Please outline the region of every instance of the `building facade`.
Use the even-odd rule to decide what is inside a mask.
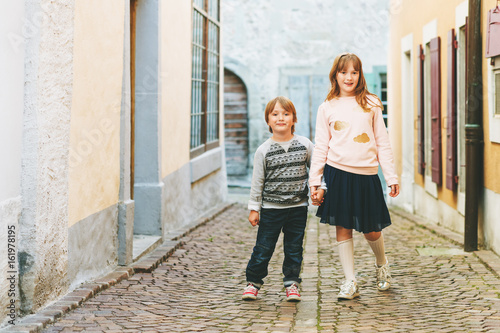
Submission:
[[[235,109],[226,114],[226,138],[228,142],[226,148],[229,182],[236,185],[248,183],[250,177],[254,154],[259,145],[270,136],[264,117],[264,109],[269,100],[280,95],[289,97],[297,108],[298,118],[295,132],[313,140],[316,115],[318,107],[325,99],[330,86],[328,75],[335,57],[342,52],[354,52],[361,58],[370,91],[380,96],[386,72],[389,20],[393,9],[387,0],[324,1],[318,0],[294,1],[277,0],[272,2],[265,0],[246,1],[242,0],[222,0],[223,32],[223,45],[226,91],[225,109]]]
[[[482,102],[482,136],[480,170],[480,182],[478,232],[479,242],[500,254],[500,180],[498,176],[500,161],[500,89],[499,54],[492,56],[487,54],[488,47],[500,48],[500,34],[489,32],[494,24],[488,20],[494,10],[500,13],[495,0],[481,0],[481,9],[473,19],[480,20],[480,30],[482,81],[467,104],[467,89],[471,80],[467,78],[467,57],[469,1],[425,1],[415,2],[403,0],[399,11],[393,15],[390,30],[390,45],[388,73],[388,97],[390,133],[397,161],[398,171],[402,178],[401,195],[393,203],[428,220],[463,234],[466,199],[466,142],[465,137],[468,105],[473,108],[478,100]]]
[[[117,266],[130,264],[145,250],[160,243],[201,216],[218,209],[225,202],[227,194],[224,148],[222,85],[222,59],[220,55],[220,10],[218,0],[167,1],[151,0],[70,0],[64,1],[30,0],[15,2],[3,1],[4,10],[0,16],[0,37],[2,77],[0,81],[1,89],[0,153],[4,162],[0,164],[0,208],[1,242],[8,245],[0,249],[2,273],[0,303],[0,320],[5,325],[14,318],[36,311],[82,283],[107,273]]]

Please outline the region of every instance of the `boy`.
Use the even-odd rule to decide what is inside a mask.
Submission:
[[[268,273],[268,264],[271,258],[281,231],[284,233],[284,248],[285,256],[283,264],[284,284],[286,291],[287,301],[300,301],[301,297],[298,288],[301,281],[300,274],[302,259],[304,231],[306,225],[308,206],[308,170],[313,149],[313,145],[309,139],[294,134],[294,125],[297,121],[296,111],[294,105],[288,98],[279,96],[267,103],[265,111],[265,119],[273,136],[264,142],[257,150],[255,154],[251,189],[248,207],[250,211],[249,220],[252,226],[259,225],[258,233],[255,247],[246,269],[247,286],[244,290],[242,300],[253,300],[257,298],[257,294],[263,283],[263,279]],[[323,187],[319,190],[324,191]]]

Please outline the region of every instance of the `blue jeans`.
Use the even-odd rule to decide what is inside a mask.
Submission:
[[[264,283],[263,280],[268,274],[268,265],[273,253],[278,239],[282,230],[284,235],[284,259],[282,268],[284,277],[283,280],[285,287],[289,286],[294,282],[298,284],[301,282],[300,275],[301,266],[303,258],[303,242],[307,217],[308,208],[305,206],[282,209],[261,209],[259,221],[259,226],[256,243],[253,252],[246,269],[246,275],[247,281],[255,284],[258,288]]]

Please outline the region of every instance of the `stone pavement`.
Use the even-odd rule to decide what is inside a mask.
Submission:
[[[459,245],[406,219],[403,214],[392,213],[393,225],[383,232],[394,281],[391,289],[385,292],[377,291],[375,285],[374,257],[362,235],[355,233],[355,262],[361,297],[354,300],[338,301],[336,297],[342,274],[335,244],[334,227],[320,224],[311,212],[306,231],[302,291],[303,300],[298,303],[287,303],[282,285],[281,264],[283,259],[281,238],[271,262],[269,275],[256,301],[242,301],[240,297],[245,284],[244,271],[255,241],[257,228],[252,228],[247,219],[247,211],[243,205],[239,204],[231,207],[207,223],[182,238],[182,245],[151,273],[137,273],[96,295],[45,328],[45,332],[304,332],[500,332],[500,278],[474,254],[464,253]]]

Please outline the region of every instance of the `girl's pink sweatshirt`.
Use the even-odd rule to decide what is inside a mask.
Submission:
[[[354,97],[339,97],[323,103],[319,106],[316,123],[315,146],[311,162],[309,186],[320,186],[325,163],[338,169],[357,174],[368,175],[378,174],[378,164],[380,163],[386,182],[388,186],[398,184],[398,180],[394,165],[394,161],[388,134],[383,119],[381,107],[372,107],[370,112],[363,111]],[[370,104],[380,105],[380,101],[369,95]]]

